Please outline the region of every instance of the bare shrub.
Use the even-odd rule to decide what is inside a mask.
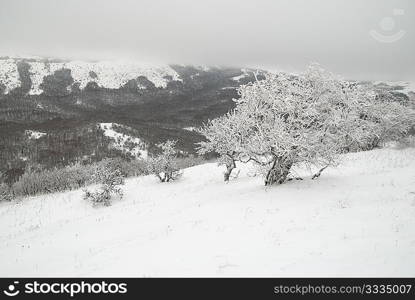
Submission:
[[[12,189],[16,196],[30,196],[39,194],[50,193],[75,189],[85,186],[87,184],[92,183],[92,176],[94,172],[95,165],[82,165],[78,163],[62,168],[58,168],[50,170],[37,170],[29,169],[20,177],[18,181],[13,184]]]
[[[138,176],[148,174],[147,165],[145,161],[141,160],[134,160],[128,161],[117,158],[113,159],[105,159],[102,161],[92,164],[85,165],[78,163],[61,168],[55,168],[50,170],[46,170],[35,166],[28,168],[18,181],[13,184],[11,191],[15,196],[31,196],[41,194],[51,193],[69,190],[77,189],[93,183],[99,183],[98,178],[96,175],[98,169],[106,168],[109,161],[113,161],[113,164],[116,164],[123,177]]]

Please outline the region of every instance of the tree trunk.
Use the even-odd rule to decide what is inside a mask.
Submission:
[[[281,162],[285,159],[280,159],[278,158],[274,160],[272,165],[269,171],[267,172],[265,180],[265,186],[267,186],[275,184],[281,184],[286,181],[288,175],[291,168],[292,164],[291,162]]]
[[[236,167],[235,161],[232,158],[232,161],[227,164],[226,165],[227,170],[225,171],[224,176],[224,181],[227,182],[229,181],[230,176],[232,172]]]
[[[160,173],[156,173],[156,175],[160,181],[160,182],[164,182],[164,177],[161,176]]]
[[[327,165],[325,166],[319,170],[316,174],[313,175],[311,179],[313,180],[321,176],[322,172],[330,165]]]

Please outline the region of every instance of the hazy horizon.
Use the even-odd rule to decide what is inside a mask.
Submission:
[[[0,0],[0,55],[31,55],[67,59],[92,60],[110,59],[165,63],[254,67],[272,70],[297,71],[302,70],[311,62],[317,62],[327,69],[348,78],[372,80],[396,80],[415,81],[415,42],[413,29],[415,24],[415,3],[409,0],[289,0],[263,0],[252,2],[230,0],[226,1],[154,0],[83,1],[79,0],[56,1],[50,0],[27,1],[17,0]],[[371,30],[390,37],[402,31],[402,36],[393,43],[379,41],[371,35]]]

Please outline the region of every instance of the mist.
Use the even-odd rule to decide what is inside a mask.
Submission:
[[[27,55],[88,60],[112,59],[135,60],[147,62],[255,67],[277,70],[293,71],[302,70],[311,62],[318,62],[326,68],[349,78],[375,80],[415,80],[415,40],[414,36],[415,20],[415,3],[410,0],[288,0],[228,1],[154,0],[109,0],[103,1],[68,0],[64,1],[48,0],[27,1],[21,0],[0,0],[0,55]],[[394,42],[383,40],[383,36],[395,38]]]

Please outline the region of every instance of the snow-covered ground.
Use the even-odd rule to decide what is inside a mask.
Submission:
[[[283,185],[264,188],[261,178],[248,176],[251,172],[249,167],[242,168],[238,179],[233,179],[228,185],[222,182],[223,169],[212,163],[186,169],[178,182],[160,184],[153,176],[128,179],[124,189],[125,199],[117,201],[110,207],[94,208],[82,199],[80,191],[34,197],[15,203],[0,203],[0,276],[310,276],[415,276],[415,148],[409,148],[400,150],[391,148],[345,155],[343,167],[327,169],[318,180],[291,181]]]

